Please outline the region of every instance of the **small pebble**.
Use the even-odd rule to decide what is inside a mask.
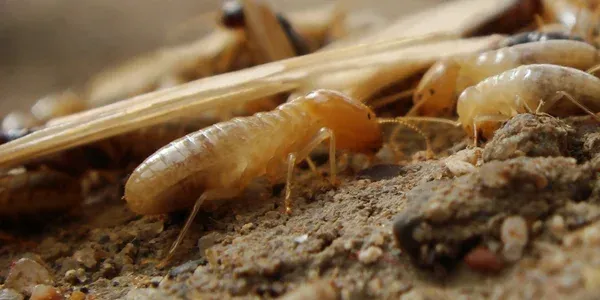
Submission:
[[[303,234],[305,235],[298,236],[294,238],[294,242],[298,244],[301,244],[305,242],[308,238],[308,234]]]
[[[189,261],[174,268],[169,271],[169,277],[171,277],[172,278],[184,273],[190,273],[194,271],[202,262],[205,262],[202,260],[195,260],[193,261]]]
[[[80,291],[75,291],[70,295],[69,300],[85,300],[86,298],[86,294]]]
[[[114,277],[118,275],[118,272],[114,265],[110,263],[104,262],[100,268],[99,272],[100,276],[104,277],[109,279]]]
[[[587,267],[582,270],[583,279],[586,290],[590,291],[594,291],[600,288],[600,268],[596,267]]]
[[[12,289],[0,289],[0,300],[23,300],[24,298],[24,296],[18,292]]]
[[[152,287],[158,287],[160,283],[163,279],[163,277],[161,276],[157,276],[150,278],[150,280],[149,281]]]
[[[506,218],[502,224],[501,229],[501,238],[503,245],[502,254],[507,261],[513,262],[518,260],[522,257],[523,251],[528,241],[528,231],[526,222],[521,216],[512,216]]]
[[[384,244],[385,240],[385,238],[382,232],[378,231],[377,231],[372,234],[369,237],[367,241],[367,245],[380,246],[381,246]]]
[[[370,280],[368,284],[369,289],[371,293],[371,294],[376,295],[380,294],[383,289],[384,291],[384,288],[382,280],[379,278],[375,278],[371,280]]]
[[[575,234],[571,234],[566,236],[563,238],[563,244],[567,249],[571,249],[575,247],[580,245],[582,242],[581,238],[577,235]]]
[[[165,300],[176,299],[180,299],[177,297],[168,295],[167,293],[159,289],[149,288],[147,289],[133,289],[127,293],[124,299],[127,300],[131,300],[154,299],[161,299]]]
[[[596,226],[589,226],[583,230],[583,234],[582,238],[584,243],[587,245],[592,246],[596,246],[600,245],[600,229]]]
[[[563,238],[567,231],[566,229],[566,225],[563,217],[559,215],[554,215],[548,222],[548,228],[550,232],[554,237],[558,239],[562,239]]]
[[[255,225],[252,223],[246,223],[241,227],[240,232],[242,234],[247,234],[253,229]]]
[[[360,250],[358,257],[359,261],[365,264],[370,264],[375,262],[382,256],[383,252],[380,247],[372,246],[371,246],[366,249],[361,251]]]
[[[97,265],[97,261],[95,257],[95,252],[96,251],[91,248],[87,247],[86,248],[76,251],[73,255],[73,259],[82,264],[87,268],[92,268]]]
[[[571,272],[565,272],[567,273],[563,275],[557,280],[557,284],[560,289],[564,291],[571,291],[579,288],[582,283],[582,279],[580,274]]]
[[[461,176],[467,174],[473,173],[477,171],[477,168],[473,165],[467,162],[455,160],[446,160],[445,163],[446,168],[455,176]]]
[[[543,270],[549,273],[553,273],[558,272],[564,268],[567,262],[567,257],[561,252],[556,252],[556,253],[542,260],[543,264],[539,267]]]
[[[475,271],[482,272],[497,272],[503,269],[504,265],[502,261],[496,254],[492,252],[488,249],[484,247],[477,247],[470,252],[465,256],[464,260],[468,267]]]
[[[151,223],[147,224],[141,229],[137,232],[136,236],[139,240],[144,241],[145,241],[149,240],[155,237],[162,232],[163,232],[164,228],[164,223],[162,222],[153,222],[155,223]]]
[[[438,201],[430,201],[427,205],[424,212],[425,217],[429,220],[435,223],[441,223],[449,219],[452,215],[452,211],[450,208]]]
[[[31,295],[34,287],[38,284],[52,284],[53,282],[51,275],[46,268],[34,260],[26,258],[21,258],[12,265],[4,285],[7,288],[11,288],[25,295]]]
[[[79,281],[76,275],[76,271],[72,269],[66,272],[64,278],[66,282],[73,284],[77,284]]]
[[[198,247],[201,253],[203,253],[209,248],[216,244],[218,239],[217,235],[213,232],[206,234],[200,238],[198,240]]]
[[[65,273],[65,280],[70,283],[72,284],[76,284],[86,282],[87,278],[85,271],[83,268],[79,268],[76,270],[70,270]]]
[[[62,300],[63,298],[58,289],[55,288],[51,286],[40,284],[38,284],[33,288],[32,293],[30,300]]]

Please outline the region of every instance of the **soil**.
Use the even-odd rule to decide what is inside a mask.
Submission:
[[[0,282],[27,295],[29,289],[18,284],[15,275],[23,261],[39,266],[28,270],[33,283],[43,283],[56,287],[59,293],[72,299],[125,299],[273,298],[281,296],[335,299],[454,299],[458,298],[481,299],[594,298],[600,290],[600,221],[600,186],[597,178],[600,126],[588,117],[559,120],[549,116],[522,114],[506,123],[483,148],[467,147],[467,139],[460,129],[439,125],[423,127],[432,140],[435,158],[428,158],[420,136],[405,132],[400,165],[387,161],[395,158],[389,148],[381,151],[376,165],[361,170],[361,157],[354,156],[340,167],[341,183],[336,189],[308,170],[300,168],[295,176],[293,214],[283,214],[281,186],[271,187],[259,181],[243,195],[212,211],[200,213],[168,268],[155,268],[179,232],[186,217],[185,213],[151,217],[134,216],[118,197],[83,206],[67,215],[41,220],[23,229],[8,231],[15,239],[0,247]],[[325,174],[327,163],[319,167]]]
[[[292,215],[283,213],[282,186],[270,186],[259,180],[241,196],[213,210],[201,212],[168,267],[157,268],[186,221],[186,212],[147,217],[134,215],[120,198],[122,185],[116,183],[98,191],[83,206],[58,216],[46,215],[0,223],[0,299],[168,299],[288,298],[294,299],[494,299],[596,299],[600,291],[600,181],[596,178],[600,162],[600,125],[588,116],[561,120],[545,115],[522,114],[505,123],[490,142],[473,148],[461,129],[440,125],[419,126],[432,140],[433,156],[425,151],[422,137],[406,129],[399,140],[381,150],[374,164],[368,166],[363,156],[340,157],[340,185],[333,187],[305,167],[298,168],[294,185],[294,203]],[[65,23],[64,18],[42,17],[27,2],[12,2],[5,7],[24,6],[6,20],[1,40],[14,41],[1,57],[11,65],[0,75],[4,80],[3,92],[13,98],[31,100],[53,89],[63,88],[105,66],[164,42],[165,31],[172,26],[148,14],[135,24],[157,24],[140,40],[137,30],[116,31],[97,26],[91,39],[80,38],[68,43],[53,36],[40,59],[34,59],[40,36],[59,31],[53,21],[79,32],[92,32],[92,27],[78,30],[87,15],[75,15],[75,21]],[[199,2],[190,1],[189,5],[167,15],[175,22],[190,17]],[[318,169],[327,177],[327,156],[317,152],[313,158],[322,165]],[[64,1],[50,10],[72,13],[74,1]],[[103,9],[94,20],[115,19],[112,9]],[[437,1],[402,1],[418,8]],[[116,20],[128,20],[137,16],[124,10]],[[18,22],[33,22],[24,28],[38,28],[23,33]],[[95,22],[121,28],[125,22]],[[83,45],[98,45],[94,51],[84,51]],[[154,7],[156,15],[163,16],[164,7]],[[1,102],[2,107],[15,107],[15,103]],[[23,83],[32,83],[32,88],[22,89]],[[394,16],[399,10],[385,10]]]

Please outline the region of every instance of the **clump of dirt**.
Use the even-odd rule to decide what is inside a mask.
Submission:
[[[420,265],[435,269],[439,272],[448,271],[469,251],[479,244],[487,244],[489,249],[500,243],[500,227],[507,216],[520,216],[531,222],[543,221],[545,217],[571,201],[578,202],[588,199],[594,189],[596,168],[590,165],[578,165],[573,158],[528,158],[522,157],[501,162],[496,161],[485,164],[477,172],[457,178],[426,183],[415,188],[407,195],[409,206],[394,220],[394,233],[402,250]],[[584,222],[591,220],[580,220]]]
[[[492,140],[486,145],[483,156],[485,161],[500,160],[504,160],[517,157],[526,156],[530,157],[569,156],[569,142],[568,135],[574,133],[573,128],[563,121],[549,115],[520,114],[509,120],[506,124],[496,131]]]
[[[152,217],[135,216],[120,199],[87,206],[57,219],[44,220],[44,228],[30,231],[21,229],[11,242],[5,235],[0,251],[0,295],[22,295],[55,287],[56,292],[74,299],[174,299],[249,297],[273,298],[283,296],[297,299],[316,297],[327,299],[402,298],[495,298],[594,297],[600,290],[600,259],[595,250],[600,244],[600,190],[597,178],[600,129],[588,118],[573,118],[562,121],[547,116],[519,115],[505,125],[483,149],[468,147],[462,130],[433,125],[423,128],[433,139],[435,160],[424,154],[421,136],[406,133],[401,155],[388,155],[388,160],[399,156],[405,159],[398,165],[383,164],[370,167],[355,175],[350,166],[340,173],[342,184],[335,189],[306,169],[299,169],[295,176],[293,214],[283,214],[281,187],[274,188],[259,182],[243,195],[212,211],[200,213],[168,269],[155,268],[179,232],[186,217],[184,213]],[[39,281],[23,286],[13,285],[20,258],[36,266]],[[326,163],[320,170],[327,172]]]

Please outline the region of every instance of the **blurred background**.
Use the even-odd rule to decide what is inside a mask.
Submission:
[[[117,64],[134,56],[167,45],[173,45],[196,39],[212,29],[221,1],[212,0],[0,0],[0,117],[17,108],[27,109],[36,99],[48,94],[83,84],[92,75],[106,67]],[[445,0],[341,0],[350,11],[373,12],[391,20]],[[272,0],[271,2],[277,11],[299,10],[326,2],[316,0]]]

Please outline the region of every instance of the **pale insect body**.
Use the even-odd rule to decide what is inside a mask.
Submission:
[[[179,244],[201,206],[216,200],[235,197],[256,177],[265,176],[275,183],[287,171],[285,201],[286,212],[290,212],[291,181],[295,164],[307,158],[311,151],[325,140],[329,139],[329,146],[331,181],[335,184],[335,148],[373,154],[380,148],[382,141],[379,124],[370,108],[358,101],[351,99],[340,93],[327,90],[318,90],[280,106],[272,111],[219,123],[179,139],[162,148],[143,162],[132,174],[126,184],[124,197],[132,211],[142,214],[158,214],[193,207],[185,225],[162,265],[167,262]]]
[[[47,170],[37,171],[23,171],[23,172],[0,175],[0,218],[10,218],[44,212],[57,212],[74,207],[80,203],[82,199],[81,194],[81,187],[78,180],[66,174],[59,172]]]
[[[486,78],[523,65],[542,63],[554,64],[581,69],[588,69],[598,64],[598,53],[595,47],[583,42],[568,40],[551,40],[514,45],[474,55],[446,59],[438,62],[425,74],[418,86],[414,95],[415,108],[412,108],[414,112],[418,111],[423,115],[434,116],[447,115],[453,112],[458,95],[468,87],[476,84]]]
[[[238,192],[246,186],[250,180],[263,175],[275,180],[280,178],[285,169],[289,154],[295,154],[293,160],[298,162],[306,158],[312,149],[326,139],[332,139],[332,147],[360,152],[372,152],[379,148],[382,142],[378,124],[372,111],[366,106],[335,92],[321,90],[296,99],[279,107],[273,111],[219,123],[186,136],[167,145],[148,158],[133,173],[126,184],[125,198],[133,211],[143,214],[158,214],[191,207],[200,194],[216,196],[226,190],[229,197],[232,191]]]
[[[560,117],[571,116],[582,112],[582,105],[593,111],[600,111],[600,79],[588,73],[572,68],[546,64],[534,64],[519,67],[488,78],[465,90],[459,98],[457,106],[458,120],[468,134],[483,137],[489,139],[502,122],[520,113],[531,112],[535,110]]]

